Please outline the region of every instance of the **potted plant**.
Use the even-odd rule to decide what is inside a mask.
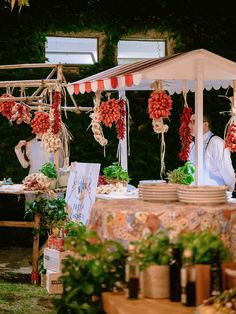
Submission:
[[[52,162],[48,162],[43,165],[39,171],[49,178],[51,180],[52,180],[50,187],[53,189],[56,187],[56,183],[58,178],[58,174],[56,170],[55,166]]]
[[[118,281],[124,281],[124,272],[125,250],[118,242],[109,240],[101,240],[95,231],[89,230],[84,224],[71,224],[70,227],[67,223],[68,233],[65,243],[65,247],[78,253],[76,256],[69,256],[65,259],[63,261],[64,266],[62,270],[63,274],[62,277],[64,289],[60,298],[55,300],[55,305],[57,313],[103,313],[102,308],[102,292],[111,291]]]
[[[152,234],[141,240],[133,243],[136,248],[135,253],[138,259],[140,264],[140,269],[144,272],[142,273],[143,287],[143,293],[145,297],[154,298],[169,298],[169,272],[170,250],[170,243],[168,230],[162,230],[158,230],[156,233]]]
[[[53,199],[41,198],[38,200],[34,200],[33,202],[29,202],[25,205],[27,205],[25,212],[25,218],[28,217],[32,219],[33,219],[35,212],[39,213],[41,217],[40,222],[40,227],[39,231],[41,235],[45,235],[47,232],[52,233],[53,228],[61,228],[64,224],[68,216],[68,214],[66,211],[66,202],[64,198],[60,197]]]
[[[120,182],[124,184],[122,185],[127,185],[128,181],[129,183],[130,178],[127,170],[124,170],[121,166],[119,162],[113,162],[112,165],[109,166],[104,168],[103,171],[108,183],[112,183],[115,184],[118,182]]]
[[[195,169],[193,165],[189,162],[187,162],[182,166],[177,168],[172,171],[168,171],[167,174],[167,178],[168,182],[173,183],[188,185],[192,183],[194,181],[194,177]]]
[[[191,231],[180,234],[179,235],[176,240],[176,244],[180,249],[182,253],[185,248],[191,249],[193,253],[193,264],[210,264],[212,260],[212,256],[216,254],[220,257],[220,262],[231,259],[231,254],[228,248],[226,248],[223,241],[217,233],[211,230],[205,230],[203,231],[195,232]]]

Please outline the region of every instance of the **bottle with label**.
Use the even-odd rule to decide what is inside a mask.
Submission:
[[[222,291],[222,274],[220,256],[220,254],[217,250],[212,256],[211,266],[210,273],[210,292],[211,296],[215,296],[219,295]]]
[[[172,258],[169,265],[169,272],[170,292],[170,301],[172,301],[179,302],[181,299],[181,282],[180,278],[181,264],[181,259],[180,252],[179,248],[175,247],[173,248],[172,249]]]
[[[140,273],[139,264],[137,260],[136,261],[133,247],[130,246],[129,249],[129,255],[126,260],[125,271],[125,275],[128,288],[128,298],[131,299],[138,299],[139,287],[139,277]]]
[[[196,304],[196,271],[194,266],[192,263],[192,250],[188,249],[185,249],[183,253],[183,261],[181,269],[181,302],[183,305],[190,306],[195,306]]]

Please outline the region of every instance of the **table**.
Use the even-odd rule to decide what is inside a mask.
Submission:
[[[104,311],[108,314],[168,314],[166,313],[174,314],[195,314],[195,307],[186,307],[178,302],[172,302],[167,299],[151,299],[141,298],[137,300],[130,300],[123,294],[118,294],[106,292],[102,294],[103,306]]]
[[[32,228],[39,229],[40,223],[40,214],[36,213],[34,216],[34,221],[0,221],[0,227],[8,227],[27,228]],[[36,231],[33,236],[33,242],[32,263],[32,278],[33,284],[37,282],[38,269],[39,251],[39,235]],[[38,191],[25,191],[22,184],[14,184],[12,185],[8,185],[4,186],[4,185],[0,187],[0,194],[10,194],[19,195],[24,194],[24,195],[28,194],[32,194],[36,195],[36,197],[42,194]]]
[[[218,232],[225,244],[232,252],[236,261],[236,203],[228,202],[224,204],[214,205],[207,205],[187,204],[179,202],[151,202],[138,199],[118,199],[110,200],[96,199],[91,211],[89,225],[94,228],[103,239],[108,239],[117,240],[125,246],[131,241],[140,239],[144,236],[161,228],[166,228],[170,227],[174,228],[170,232],[170,237],[174,237],[181,232],[211,229]]]

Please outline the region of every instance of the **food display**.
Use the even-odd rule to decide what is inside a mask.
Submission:
[[[48,189],[51,183],[51,181],[48,177],[41,173],[32,173],[24,178],[24,180],[22,181],[25,187],[25,190],[37,191],[38,190],[44,190]]]
[[[209,299],[205,301],[203,305],[199,306],[197,309],[196,314],[235,314],[236,312],[236,288],[234,288],[229,290],[225,290],[223,293],[218,296],[209,298]]]
[[[123,169],[119,163],[120,162],[115,162],[109,166],[104,168],[103,171],[104,175],[100,175],[99,178],[97,190],[98,195],[99,194],[109,194],[113,192],[117,192],[122,193],[126,192],[128,183],[130,178],[129,179],[128,171]]]

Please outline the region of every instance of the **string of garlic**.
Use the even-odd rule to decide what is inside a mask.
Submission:
[[[42,142],[46,150],[50,153],[52,153],[56,151],[62,147],[62,143],[60,138],[59,135],[60,134],[54,134],[49,130],[48,132],[42,135]]]
[[[99,116],[99,108],[96,104],[94,107],[94,112],[90,114],[91,122],[91,128],[95,139],[100,145],[104,147],[105,146],[108,144],[108,140],[106,139],[105,139],[100,121]]]

